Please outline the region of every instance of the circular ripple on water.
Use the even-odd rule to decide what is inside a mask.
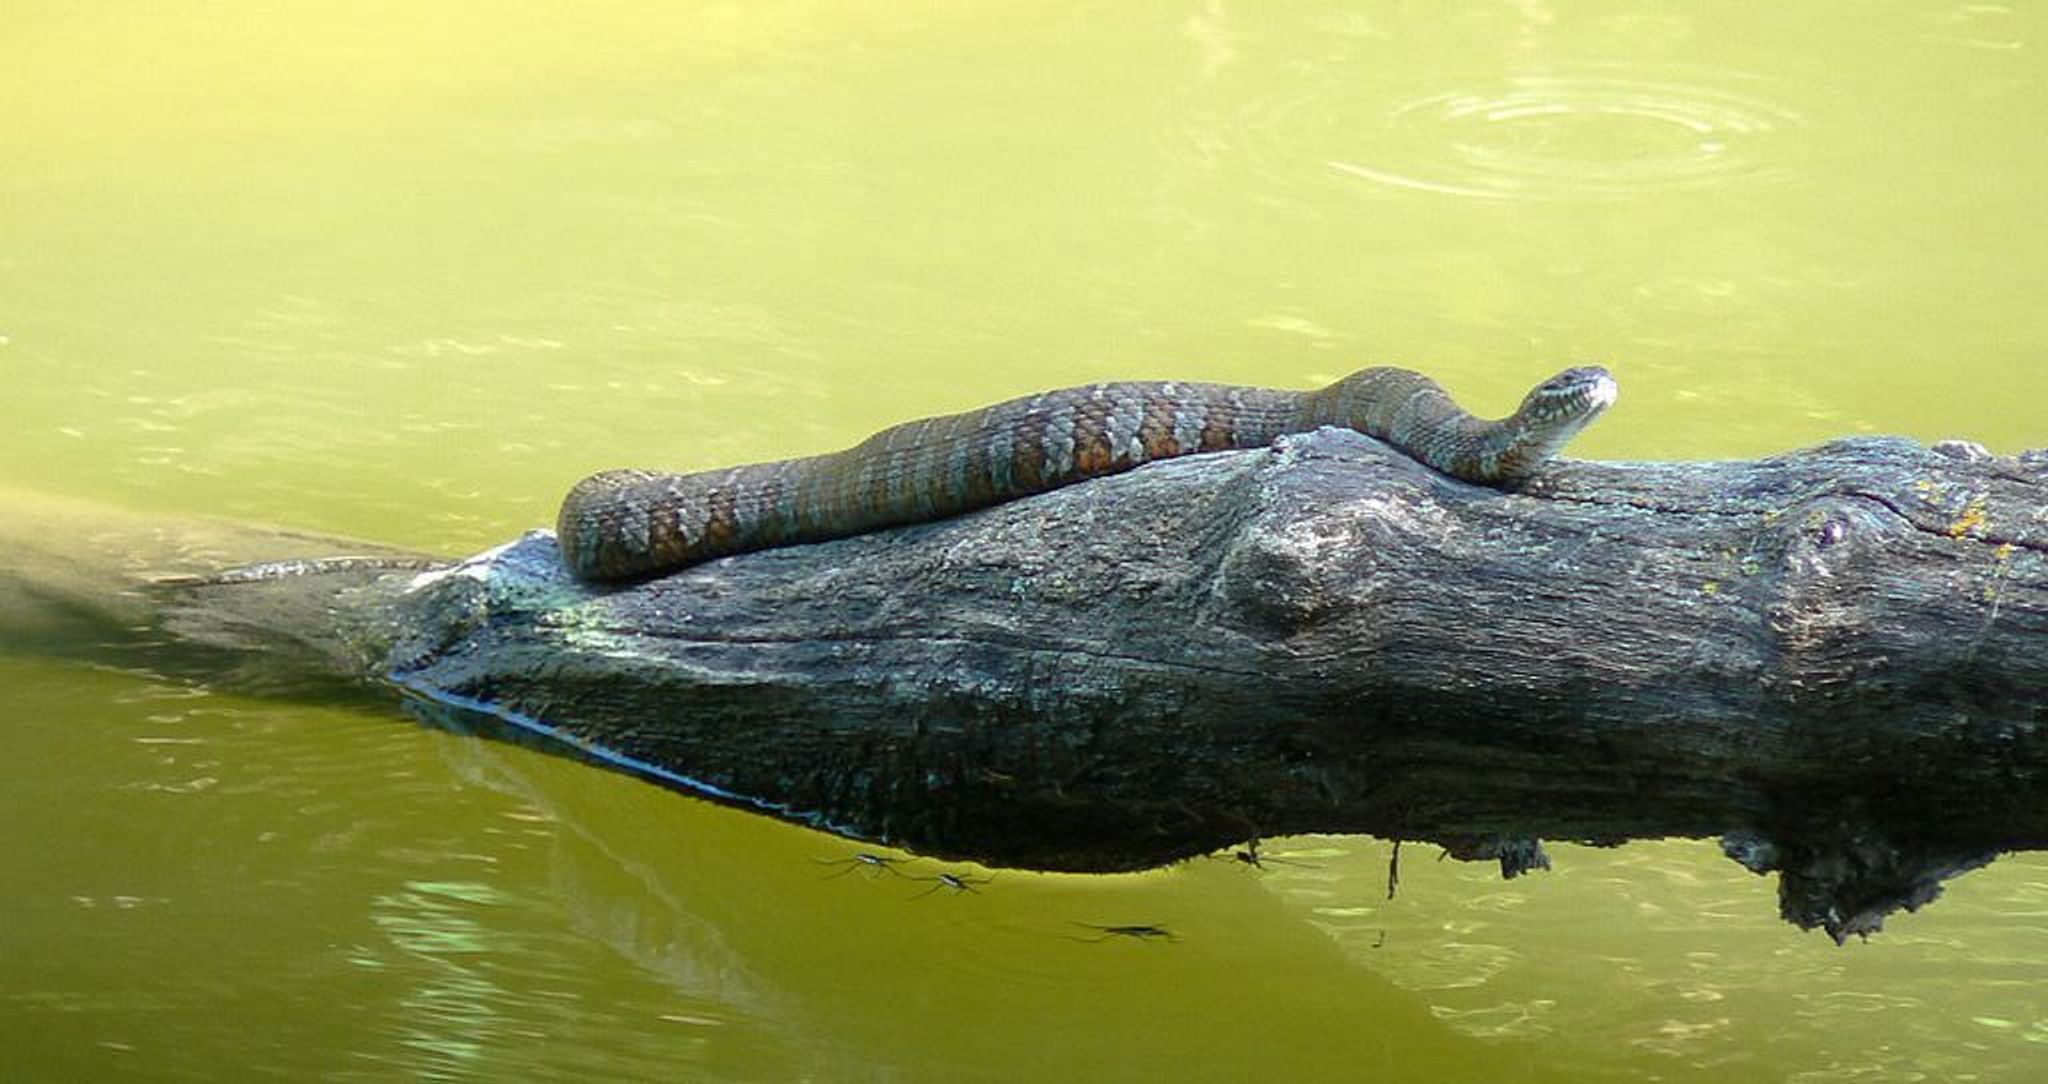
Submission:
[[[1349,151],[1331,156],[1327,167],[1341,175],[1388,187],[1487,199],[1549,199],[1606,198],[1789,174],[1790,167],[1773,143],[1773,134],[1805,126],[1800,116],[1757,97],[1691,84],[1593,76],[1561,77],[1524,77],[1490,90],[1439,92],[1397,103]]]
[[[1488,87],[1458,87],[1390,99],[1330,85],[1301,95],[1235,103],[1222,116],[1197,117],[1177,134],[1180,156],[1211,168],[1233,160],[1283,188],[1338,179],[1383,189],[1495,200],[1586,200],[1793,176],[1796,164],[1787,135],[1805,127],[1802,116],[1752,93],[1723,88],[1723,84],[1751,88],[1760,81],[1729,73],[1699,72],[1689,81],[1653,81],[1611,73],[1522,76]]]

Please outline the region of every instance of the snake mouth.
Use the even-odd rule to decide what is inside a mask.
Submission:
[[[1589,420],[1610,407],[1618,397],[1618,384],[1610,372],[1599,365],[1570,368],[1545,381],[1530,393],[1521,412],[1525,420],[1551,422],[1573,419]]]
[[[1606,370],[1600,369],[1592,386],[1584,393],[1589,409],[1595,412],[1602,411],[1613,405],[1618,397],[1618,383]]]

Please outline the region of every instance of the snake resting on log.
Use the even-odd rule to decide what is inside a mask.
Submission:
[[[618,469],[594,474],[573,486],[558,515],[558,537],[565,564],[576,577],[591,582],[627,581],[663,574],[714,558],[772,547],[828,540],[957,515],[1168,457],[1265,446],[1281,436],[1331,424],[1362,432],[1451,477],[1490,486],[1508,485],[1532,473],[1615,400],[1616,383],[1603,367],[1571,368],[1535,387],[1511,416],[1482,420],[1461,409],[1431,378],[1407,370],[1375,366],[1313,391],[1184,382],[1118,382],[1055,390],[962,413],[917,420],[885,429],[852,448],[827,454],[685,474]]]

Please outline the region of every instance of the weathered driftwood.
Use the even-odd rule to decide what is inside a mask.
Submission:
[[[1888,439],[1851,440],[1768,460],[1716,463],[1557,463],[1513,494],[1452,482],[1357,434],[1326,430],[1260,450],[1171,461],[946,522],[724,560],[618,591],[589,590],[564,575],[546,533],[426,576],[358,568],[320,577],[351,597],[350,647],[308,665],[374,665],[433,709],[552,734],[609,762],[805,823],[937,854],[1043,869],[1104,870],[1150,866],[1257,836],[1343,831],[1439,841],[1460,857],[1498,857],[1509,874],[1545,861],[1534,841],[1722,836],[1730,855],[1756,871],[1779,870],[1786,918],[1844,937],[1934,897],[1940,880],[2010,849],[2048,846],[2048,456],[2003,458]],[[303,600],[305,584],[288,580],[177,586],[170,619],[197,640],[257,591]]]
[[[1844,936],[1930,897],[1938,880],[2004,849],[2048,845],[2048,465],[1888,440],[1855,440],[1757,463],[1560,464],[1512,495],[1450,481],[1357,434],[1326,430],[1261,451],[1175,461],[944,523],[722,561],[621,591],[587,591],[560,573],[549,537],[538,534],[413,589],[393,677],[423,697],[550,728],[613,759],[802,821],[939,854],[1041,868],[1096,870],[1154,865],[1249,837],[1316,831],[1431,839],[1517,868],[1542,861],[1527,840],[1719,835],[1750,868],[1781,870],[1788,918]]]

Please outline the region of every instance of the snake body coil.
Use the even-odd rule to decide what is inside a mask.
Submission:
[[[1474,483],[1500,485],[1526,476],[1614,401],[1616,386],[1606,369],[1569,368],[1531,391],[1514,414],[1499,420],[1480,420],[1458,407],[1434,380],[1397,368],[1369,368],[1312,392],[1185,382],[1119,382],[1056,390],[975,410],[896,425],[840,452],[687,474],[618,469],[592,475],[571,488],[558,517],[558,535],[565,563],[574,576],[591,581],[618,581],[665,573],[720,556],[791,544],[820,541],[952,516],[1173,456],[1267,445],[1279,436],[1329,425],[1348,427],[1382,440],[1438,471]]]

